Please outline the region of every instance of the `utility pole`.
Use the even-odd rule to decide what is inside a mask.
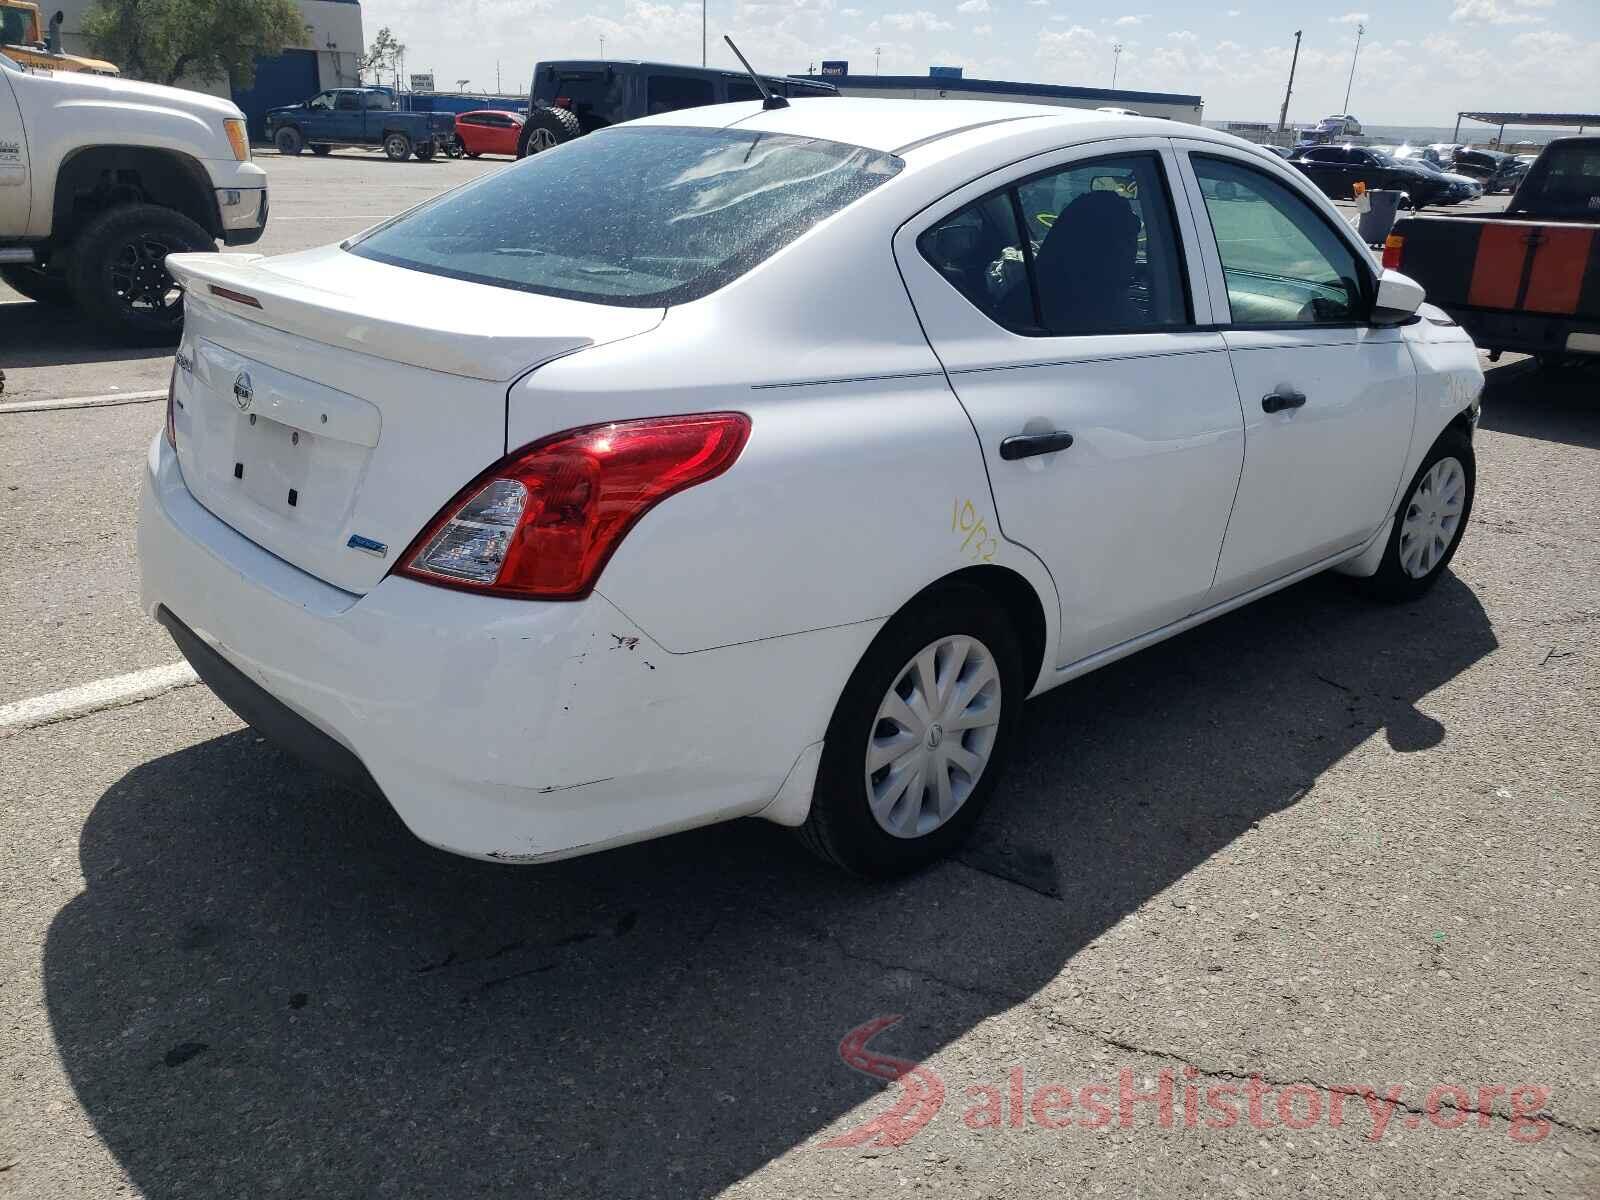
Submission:
[[[600,51],[600,59],[604,62],[605,56],[605,34],[599,35]]]
[[[1340,115],[1348,115],[1349,107],[1349,101],[1362,37],[1365,31],[1365,25],[1358,22],[1356,40],[1352,58],[1352,64],[1343,107]]]
[[[702,0],[702,67],[704,68],[707,64],[707,52],[706,48],[707,42],[707,0]]]
[[[1288,83],[1278,125],[1278,131],[1283,132],[1286,127],[1287,115],[1301,41],[1302,31],[1298,30],[1295,33],[1295,43]]]
[[[499,60],[497,60],[496,67],[496,94],[502,94],[501,89],[500,64]]]
[[[874,76],[881,75],[881,46],[874,46],[875,65]]]
[[[1111,79],[1111,88],[1115,89],[1119,61],[1123,48],[1122,42],[1118,41],[1113,45],[1113,73]]]

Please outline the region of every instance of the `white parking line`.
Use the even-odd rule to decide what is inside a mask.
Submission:
[[[198,678],[186,661],[99,680],[76,687],[14,702],[0,707],[0,739],[20,731],[150,699],[172,690],[197,684]]]
[[[62,409],[114,406],[164,400],[167,394],[166,389],[132,392],[121,392],[98,395],[6,403],[0,403],[0,414],[11,412],[51,411]]]

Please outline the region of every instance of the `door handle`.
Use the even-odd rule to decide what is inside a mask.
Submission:
[[[1071,447],[1074,442],[1073,434],[1065,431],[1055,431],[1047,433],[1015,435],[1006,438],[1000,443],[999,452],[1002,459],[1010,461],[1063,450]]]
[[[1281,391],[1266,394],[1262,399],[1261,405],[1264,412],[1273,413],[1286,409],[1302,407],[1306,402],[1307,398],[1305,394],[1297,391]]]

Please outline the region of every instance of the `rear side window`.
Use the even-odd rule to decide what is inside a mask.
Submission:
[[[1555,145],[1547,150],[1516,197],[1516,210],[1533,210],[1551,215],[1583,216],[1592,219],[1600,219],[1600,142]]]
[[[1185,326],[1191,318],[1169,198],[1157,157],[1141,154],[1078,163],[1024,180],[961,209],[918,238],[923,256],[989,318],[1019,334],[1050,336],[1149,331]]]
[[[647,81],[647,114],[655,114],[712,104],[714,100],[714,90],[710,79],[665,75],[651,75]]]
[[[1227,160],[1195,155],[1191,159],[1202,193],[1224,271],[1232,319],[1235,324],[1346,323],[1365,319],[1368,310],[1362,280],[1367,277],[1357,262],[1354,251],[1304,199],[1286,185],[1253,168]]]
[[[903,167],[902,159],[876,151],[835,142],[733,129],[622,126],[598,132],[533,156],[393,220],[344,247],[357,255],[424,272],[521,290],[621,306],[652,307],[683,303],[706,295],[752,268],[820,222],[875,189]]]
[[[340,111],[360,111],[360,96],[354,93],[338,93],[336,107]]]

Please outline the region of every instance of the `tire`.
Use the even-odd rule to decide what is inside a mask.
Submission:
[[[519,138],[517,155],[519,159],[540,151],[551,148],[580,136],[582,131],[577,116],[566,109],[539,107],[531,110]]]
[[[1453,559],[1469,520],[1475,494],[1475,456],[1470,437],[1454,427],[1443,432],[1430,449],[1409,484],[1394,519],[1379,570],[1363,583],[1370,594],[1393,603],[1417,599],[1434,585]],[[1448,464],[1453,461],[1457,469],[1453,481]],[[1420,541],[1424,547],[1419,551],[1413,549]]]
[[[401,132],[392,132],[385,135],[383,142],[384,153],[392,161],[404,161],[410,157],[413,151],[411,139],[405,134]]]
[[[142,344],[163,344],[177,341],[183,325],[182,296],[163,263],[168,253],[215,250],[215,242],[207,231],[179,212],[153,205],[135,204],[115,207],[94,218],[77,236],[69,279],[74,298],[86,317],[122,340]]]
[[[13,289],[29,299],[45,304],[71,306],[73,300],[67,277],[63,270],[28,264],[0,264],[0,278]]]
[[[919,869],[950,853],[967,835],[990,798],[1005,764],[1027,686],[1017,638],[1001,609],[989,594],[965,583],[931,589],[894,617],[877,636],[847,682],[828,727],[810,811],[798,834],[816,855],[850,873],[869,878],[890,878]],[[948,670],[971,694],[961,712],[968,718],[994,717],[980,726],[945,734],[942,726],[956,717],[939,711],[936,720],[913,728],[925,689],[919,682],[919,660],[934,667],[933,692],[941,691],[941,673]],[[901,754],[868,776],[869,751],[876,740],[888,754],[897,751],[879,740],[897,732]],[[924,775],[930,769],[949,786],[944,799],[952,808],[940,814],[937,784]],[[909,722],[883,716],[893,689]],[[954,750],[979,763],[976,780],[955,761]],[[883,818],[875,814],[868,788],[881,789]],[[894,789],[897,769],[911,786]]]
[[[299,155],[304,147],[304,139],[297,127],[287,126],[278,130],[274,137],[275,146],[280,154],[290,156]]]
[[[475,160],[481,158],[481,152],[467,150],[465,153],[468,158]]]
[[[430,161],[435,157],[436,149],[433,143],[429,142],[425,142],[417,145],[414,150],[415,157],[419,161],[426,162]]]
[[[314,155],[321,157],[329,155],[333,147],[326,144],[312,144],[310,148]]]

